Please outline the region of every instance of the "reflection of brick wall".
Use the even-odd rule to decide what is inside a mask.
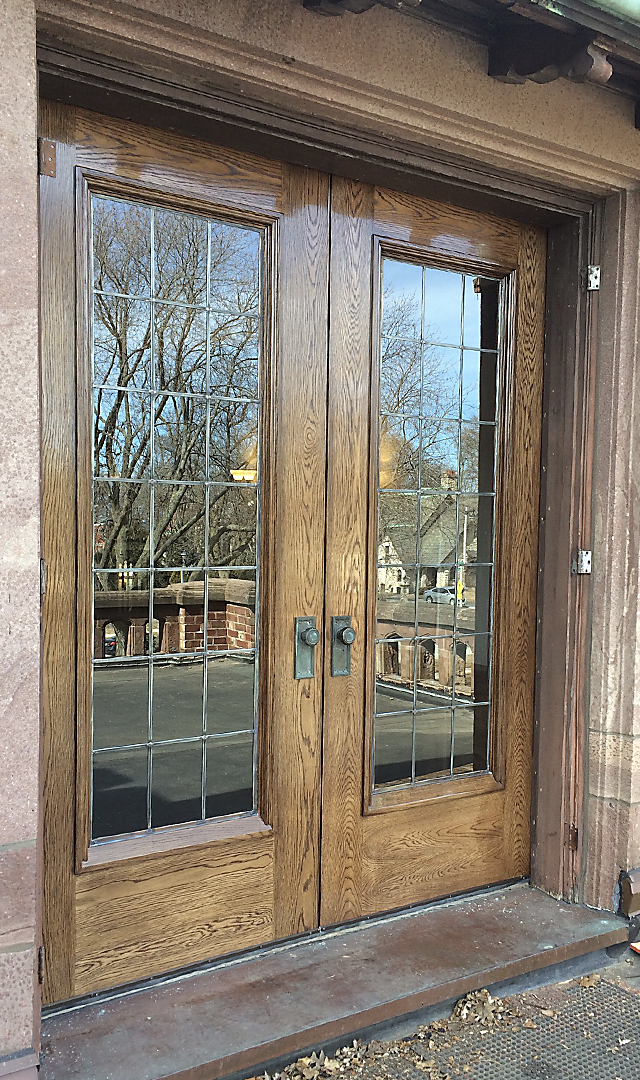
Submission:
[[[224,650],[223,649],[236,648],[240,649],[253,648],[255,640],[253,611],[249,607],[232,604],[228,604],[209,611],[208,620],[208,648]],[[180,634],[180,651],[195,651],[203,648],[203,615],[201,611],[181,607],[179,612]]]

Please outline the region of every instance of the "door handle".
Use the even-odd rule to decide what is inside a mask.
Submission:
[[[351,625],[351,616],[332,616],[332,625],[331,672],[332,676],[338,676],[349,675],[351,670],[351,647],[356,637],[356,631]]]
[[[316,617],[297,617],[294,621],[294,679],[313,678],[315,674],[315,646],[320,642],[320,633],[316,627]]]

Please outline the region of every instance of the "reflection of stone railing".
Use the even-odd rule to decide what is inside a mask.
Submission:
[[[202,650],[204,646],[204,580],[172,584],[165,588],[153,589],[153,616],[158,642],[155,650],[161,653],[178,653]],[[207,640],[209,649],[221,650],[254,648],[255,643],[254,615],[255,584],[252,580],[209,578]],[[117,653],[129,656],[144,655],[148,652],[149,626],[149,591],[115,590],[111,591],[96,591],[94,601],[94,654],[97,660],[105,656],[105,630],[111,624],[115,628],[122,644]]]

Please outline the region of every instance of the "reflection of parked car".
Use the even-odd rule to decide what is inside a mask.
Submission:
[[[445,586],[428,589],[423,592],[423,599],[429,603],[442,603],[454,606],[456,602],[456,585]],[[459,603],[464,604],[463,600]]]
[[[108,629],[105,630],[104,645],[104,658],[112,658],[116,656],[116,634],[114,628]]]

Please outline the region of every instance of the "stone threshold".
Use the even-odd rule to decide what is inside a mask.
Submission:
[[[627,922],[613,915],[558,901],[524,882],[322,932],[260,950],[203,969],[50,1010],[43,1019],[40,1080],[215,1080],[259,1074],[274,1063],[292,1060],[307,1049],[340,1044],[377,1025],[388,1024],[484,986],[489,986],[627,941]]]

